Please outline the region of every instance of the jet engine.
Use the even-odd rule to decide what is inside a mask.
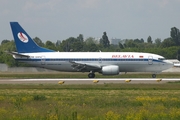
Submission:
[[[111,65],[107,66],[103,66],[101,72],[103,75],[118,75],[119,73],[119,66],[115,65]]]

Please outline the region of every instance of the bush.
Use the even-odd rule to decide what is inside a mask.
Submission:
[[[48,99],[43,95],[34,95],[34,100],[38,100],[36,101],[40,100],[40,101]]]

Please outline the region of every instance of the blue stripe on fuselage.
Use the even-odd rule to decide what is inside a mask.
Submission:
[[[87,62],[94,61],[104,61],[108,62],[113,61],[137,61],[135,62],[142,61],[147,61],[150,59],[113,59],[105,58],[101,59],[93,58],[89,59],[85,58],[87,59],[81,58],[83,59],[79,58],[66,58],[58,59],[60,58],[56,59],[58,58],[54,59],[50,58],[43,59],[44,58],[40,59],[15,59],[17,60],[26,62],[24,61],[43,61],[41,60],[46,61],[55,61],[53,62],[57,61],[55,62],[60,61],[89,61]],[[166,63],[161,60],[152,59],[153,62],[157,62]]]

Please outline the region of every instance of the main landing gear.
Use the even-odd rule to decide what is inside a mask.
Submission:
[[[152,74],[152,78],[156,78],[156,74]]]
[[[89,78],[94,78],[95,76],[94,72],[90,72],[88,75]]]

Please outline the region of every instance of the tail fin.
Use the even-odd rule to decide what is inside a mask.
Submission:
[[[18,22],[10,22],[10,24],[14,38],[16,46],[18,53],[27,53],[42,52],[55,52],[52,50],[48,50],[50,49],[43,48],[37,45],[26,32],[19,24]]]

